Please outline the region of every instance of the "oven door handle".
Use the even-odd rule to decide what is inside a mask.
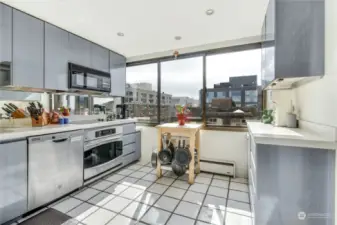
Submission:
[[[116,137],[110,138],[112,137],[104,139],[103,139],[95,141],[92,143],[89,142],[84,145],[84,151],[86,151],[101,145],[109,143],[109,142],[122,141],[121,137]]]

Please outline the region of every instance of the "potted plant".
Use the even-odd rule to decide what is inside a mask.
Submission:
[[[181,105],[176,105],[176,113],[178,120],[180,126],[184,126],[186,121],[187,121],[189,114],[190,116],[190,111],[187,106],[188,105],[183,106]]]

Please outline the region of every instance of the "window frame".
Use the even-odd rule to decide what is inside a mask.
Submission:
[[[207,126],[206,110],[207,100],[207,87],[206,83],[207,77],[206,60],[207,56],[246,51],[249,50],[261,49],[261,42],[255,42],[257,43],[252,43],[220,48],[216,49],[212,49],[198,52],[188,53],[183,54],[178,56],[178,59],[174,59],[174,56],[169,56],[138,61],[128,62],[126,63],[126,67],[130,67],[142,65],[153,64],[157,64],[157,103],[156,101],[157,109],[157,124],[150,123],[145,125],[155,125],[161,124],[160,117],[161,119],[161,102],[162,98],[161,85],[161,63],[164,62],[191,58],[198,57],[202,56],[202,68],[203,84],[201,89],[202,93],[202,103],[201,101],[203,127],[207,130],[217,130],[240,131],[247,131],[247,128],[237,127],[213,127]],[[262,95],[262,103],[264,100],[264,95]],[[230,93],[227,94],[229,97]]]

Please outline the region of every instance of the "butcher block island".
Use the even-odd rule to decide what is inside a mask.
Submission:
[[[157,161],[157,177],[162,177],[162,169],[168,170],[172,170],[176,175],[180,176],[186,173],[189,173],[188,181],[191,185],[194,183],[195,174],[200,173],[200,129],[204,126],[201,124],[186,124],[181,126],[177,123],[166,123],[155,127],[158,129],[158,153],[154,153],[155,155],[158,154]]]

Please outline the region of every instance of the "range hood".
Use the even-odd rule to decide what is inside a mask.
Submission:
[[[265,90],[278,90],[293,89],[300,86],[322,78],[322,76],[315,76],[311,77],[304,77],[286,78],[279,78],[274,80],[263,89]]]

